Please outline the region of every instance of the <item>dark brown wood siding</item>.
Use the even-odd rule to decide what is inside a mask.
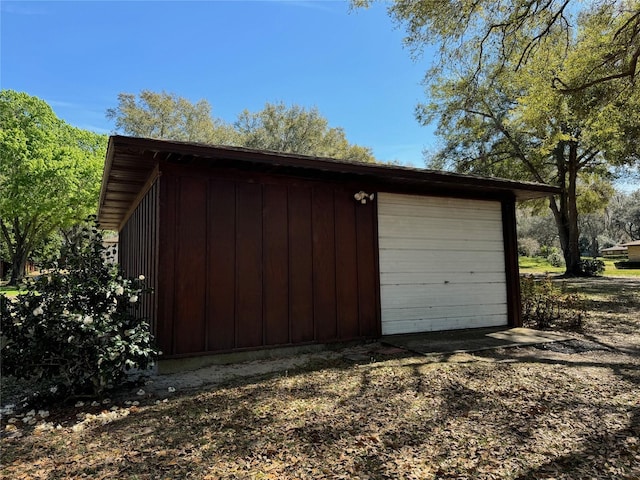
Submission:
[[[160,345],[166,356],[183,356],[276,346],[330,342],[379,336],[379,310],[375,218],[375,202],[362,205],[354,200],[353,195],[358,189],[344,185],[266,175],[239,175],[231,173],[181,169],[170,164],[162,168],[160,266],[158,329]]]
[[[150,323],[152,331],[155,335],[156,323],[157,260],[158,248],[158,196],[159,190],[157,178],[151,185],[131,214],[119,233],[118,261],[126,277],[138,277],[144,274],[146,286],[152,288],[154,293],[141,295],[139,305],[136,310],[136,314],[141,318],[147,319]]]
[[[519,272],[517,245],[516,211],[515,198],[502,201],[502,220],[504,244],[505,261],[507,296],[508,322],[510,327],[522,327],[523,324],[521,310],[521,296]]]

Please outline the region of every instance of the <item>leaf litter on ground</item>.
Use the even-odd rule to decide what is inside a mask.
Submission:
[[[58,429],[9,424],[22,433],[18,436],[5,435],[2,441],[2,475],[6,478],[219,478],[292,479],[310,478],[393,479],[479,478],[522,479],[640,478],[640,289],[625,288],[625,309],[615,309],[615,284],[605,286],[575,282],[571,286],[594,292],[590,315],[581,332],[569,332],[573,339],[561,348],[523,347],[454,355],[446,360],[401,354],[377,355],[370,345],[345,351],[342,357],[331,358],[279,374],[233,380],[215,387],[136,405],[128,405],[87,415]],[[60,420],[59,411],[42,421]],[[70,408],[68,414],[71,419],[79,410]]]

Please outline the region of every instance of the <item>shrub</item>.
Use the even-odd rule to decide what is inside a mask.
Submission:
[[[617,269],[640,269],[640,261],[624,261],[620,262],[615,262],[614,264]]]
[[[603,274],[605,269],[605,265],[604,261],[596,259],[582,259],[580,262],[580,267],[582,272],[587,276],[598,276]]]
[[[518,251],[519,255],[523,256],[532,257],[538,254],[540,247],[539,243],[534,239],[530,237],[526,237],[518,240]]]
[[[28,285],[26,294],[19,295],[13,300],[1,298],[2,374],[40,382],[41,389],[35,394],[48,399],[86,395],[100,395],[124,381],[128,369],[148,369],[158,352],[154,349],[148,323],[135,317],[141,296],[148,293],[143,276],[133,279],[123,279],[115,265],[106,263],[106,254],[101,235],[94,223],[81,229],[76,237],[71,240],[65,253],[65,270],[54,264],[50,271]]]
[[[554,249],[546,258],[549,264],[555,267],[560,267],[564,265],[564,259],[560,252]]]
[[[586,311],[584,301],[580,295],[573,293],[566,293],[563,288],[559,288],[547,277],[537,281],[532,275],[521,276],[521,290],[523,323],[528,326],[540,329],[549,329],[554,327],[575,329],[581,327]]]

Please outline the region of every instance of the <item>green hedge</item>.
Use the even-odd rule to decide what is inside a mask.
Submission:
[[[625,261],[621,262],[615,262],[614,264],[617,269],[640,269],[640,261]]]

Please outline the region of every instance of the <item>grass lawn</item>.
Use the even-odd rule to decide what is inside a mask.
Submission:
[[[359,359],[346,355],[315,362],[297,370],[231,381],[196,391],[165,394],[169,399],[140,397],[141,405],[131,407],[118,399],[115,413],[102,406],[91,410],[98,417],[86,417],[87,408],[59,407],[38,427],[3,421],[1,476],[8,478],[222,479],[315,479],[319,478],[346,479],[636,479],[640,478],[640,279],[601,278],[566,280],[567,287],[585,293],[591,312],[581,332],[565,332],[573,340],[564,343],[433,357],[405,354]]]
[[[2,294],[9,297],[14,296],[15,296],[21,293],[25,293],[27,291],[22,290],[17,287],[11,286],[0,286],[0,294]]]
[[[561,274],[565,271],[564,266],[560,267],[553,267],[545,258],[537,257],[529,257],[519,256],[519,266],[521,275],[529,273],[536,274]],[[616,262],[621,260],[615,260],[603,258],[599,258],[605,262],[605,270],[603,274],[604,277],[640,277],[640,269],[617,269],[614,264]]]

